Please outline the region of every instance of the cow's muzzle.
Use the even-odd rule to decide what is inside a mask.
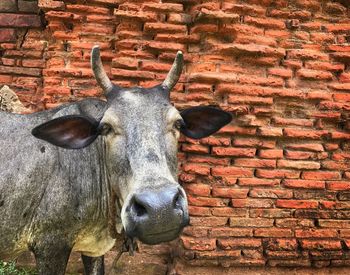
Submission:
[[[123,222],[126,234],[130,237],[135,237],[144,243],[149,244],[156,244],[163,242],[170,241],[178,237],[184,227],[189,224],[189,219],[186,196],[184,190],[178,185],[176,186],[166,186],[140,191],[130,196],[126,206],[124,218],[127,220]]]

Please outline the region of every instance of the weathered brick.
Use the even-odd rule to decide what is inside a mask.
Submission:
[[[39,16],[37,15],[16,14],[6,13],[1,13],[0,16],[0,27],[32,27],[36,28],[41,27],[41,21]]]
[[[278,199],[276,202],[276,207],[283,208],[307,208],[305,209],[312,208],[317,208],[318,206],[318,202],[316,201],[295,200],[286,200]]]

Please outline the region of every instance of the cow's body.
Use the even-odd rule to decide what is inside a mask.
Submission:
[[[34,127],[46,121],[59,116],[75,114],[85,114],[100,119],[104,110],[105,103],[101,101],[92,99],[68,105],[58,109],[29,115],[17,115],[1,112],[0,117],[0,148],[2,148],[0,178],[0,258],[7,258],[34,247],[49,235],[52,241],[62,242],[62,238],[79,251],[90,256],[101,256],[112,247],[114,242],[109,233],[108,226],[108,195],[110,190],[105,179],[105,171],[103,152],[100,137],[89,147],[79,150],[66,150],[42,141],[29,134]]]

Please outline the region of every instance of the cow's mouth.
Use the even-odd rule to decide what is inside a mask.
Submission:
[[[160,232],[154,233],[150,233],[143,235],[138,236],[139,240],[144,243],[147,244],[152,245],[159,244],[159,243],[171,241],[177,238],[178,237],[182,230],[181,228],[175,228],[177,229],[172,229]]]

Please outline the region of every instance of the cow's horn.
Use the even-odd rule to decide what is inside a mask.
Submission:
[[[184,63],[183,54],[181,51],[178,51],[173,64],[165,80],[163,81],[162,86],[167,88],[169,91],[175,86],[179,79],[182,72],[183,64]]]
[[[109,93],[113,88],[113,84],[108,77],[103,67],[100,55],[100,50],[99,46],[95,46],[92,48],[91,57],[91,65],[95,78],[97,82],[102,88],[105,94]]]

